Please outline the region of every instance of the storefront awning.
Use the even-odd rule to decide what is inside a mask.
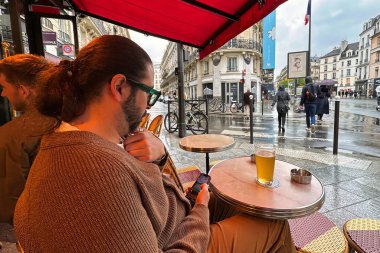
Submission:
[[[77,12],[82,13],[148,34],[200,48],[200,57],[201,59],[220,47],[237,35],[262,19],[286,0],[231,0],[227,1],[215,0],[147,0],[143,1],[129,0],[70,0]]]

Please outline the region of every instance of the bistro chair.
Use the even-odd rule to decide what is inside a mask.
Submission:
[[[194,165],[187,166],[183,168],[181,168],[177,170],[172,159],[169,154],[166,164],[164,166],[163,170],[163,174],[165,174],[171,177],[175,182],[178,187],[183,191],[189,187],[191,187],[195,181],[201,173],[200,169],[198,166]]]
[[[348,253],[348,245],[346,240],[343,234],[339,228],[327,217],[321,213],[317,212],[312,215],[300,218],[288,220],[289,222],[291,233],[293,240],[298,252],[317,253]]]
[[[161,131],[164,118],[163,115],[158,115],[153,119],[149,125],[148,130],[152,132],[152,133],[158,137],[159,137]]]
[[[348,242],[349,246],[350,253],[355,251],[359,253],[380,253],[380,220],[372,219],[360,218],[356,218],[350,220],[345,223],[343,228],[343,232]]]
[[[150,117],[150,113],[146,113],[142,118],[142,119],[139,125],[139,128],[143,128],[145,129],[147,128]]]

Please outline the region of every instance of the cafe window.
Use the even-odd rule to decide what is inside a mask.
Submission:
[[[235,57],[229,57],[228,60],[227,71],[229,72],[233,72],[237,71],[237,58]]]
[[[208,75],[209,73],[209,62],[207,61],[203,63],[204,69],[204,75]]]

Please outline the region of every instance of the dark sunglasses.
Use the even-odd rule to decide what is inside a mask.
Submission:
[[[161,91],[156,90],[153,88],[149,87],[149,86],[142,83],[136,81],[132,79],[126,78],[126,80],[134,85],[141,90],[149,94],[148,100],[147,103],[148,106],[152,106],[156,103],[158,99],[161,95]]]

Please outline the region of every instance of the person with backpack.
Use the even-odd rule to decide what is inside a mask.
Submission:
[[[318,87],[312,83],[312,79],[309,75],[305,78],[305,82],[307,84],[303,87],[301,97],[300,106],[304,106],[305,107],[306,117],[306,122],[307,126],[306,131],[316,132],[315,131],[315,125],[316,121],[315,117],[317,109],[317,97]]]
[[[285,132],[285,123],[286,115],[288,111],[289,107],[288,105],[290,100],[290,96],[289,96],[288,92],[286,92],[284,87],[283,86],[279,86],[279,89],[275,96],[273,100],[272,107],[277,103],[278,121],[278,127],[279,131]]]

